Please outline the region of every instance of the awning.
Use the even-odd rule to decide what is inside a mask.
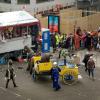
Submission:
[[[39,21],[39,20],[35,18],[27,12],[25,11],[15,11],[13,12],[8,12],[0,13],[0,29],[2,27],[13,26],[22,24],[35,23]]]

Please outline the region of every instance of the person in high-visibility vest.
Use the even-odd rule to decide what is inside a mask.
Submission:
[[[57,34],[55,35],[56,41],[56,45],[58,48],[60,40],[59,38],[59,34]]]
[[[61,33],[59,36],[59,47],[62,47],[63,39],[63,35]]]

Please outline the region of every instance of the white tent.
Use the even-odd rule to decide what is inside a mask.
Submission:
[[[31,23],[38,22],[38,19],[35,18],[27,12],[25,11],[15,11],[13,12],[8,12],[0,13],[0,27],[13,26],[13,25],[26,24]]]

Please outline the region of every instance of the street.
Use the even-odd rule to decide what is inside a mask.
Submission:
[[[6,90],[5,85],[6,81],[5,80],[5,70],[7,67],[7,65],[0,65],[0,67],[4,67],[2,69],[4,70],[0,71],[0,100],[100,100],[100,65],[99,67],[100,61],[100,52],[92,52],[95,54],[96,60],[95,76],[95,80],[94,81],[88,77],[88,72],[87,74],[84,70],[84,67],[82,66],[79,67],[79,72],[82,77],[76,84],[70,86],[68,85],[63,84],[62,81],[60,81],[61,85],[61,90],[57,91],[54,91],[52,87],[52,82],[50,78],[51,77],[43,77],[39,78],[35,83],[32,78],[32,77],[26,70],[27,64],[22,64],[16,63],[15,62],[14,67],[16,71],[16,82],[18,86],[17,88],[14,88],[11,80],[10,84],[9,82],[9,86]],[[86,51],[84,49],[83,51],[79,51],[80,56],[82,61],[84,53],[86,53]],[[20,69],[19,69],[17,68],[21,66],[24,68]]]

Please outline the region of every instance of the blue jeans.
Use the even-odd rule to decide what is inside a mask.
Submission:
[[[88,69],[89,78],[91,73],[92,74],[92,78],[94,78],[94,69]]]
[[[54,78],[53,81],[53,88],[56,90],[60,89],[61,87],[59,83],[58,78]]]

